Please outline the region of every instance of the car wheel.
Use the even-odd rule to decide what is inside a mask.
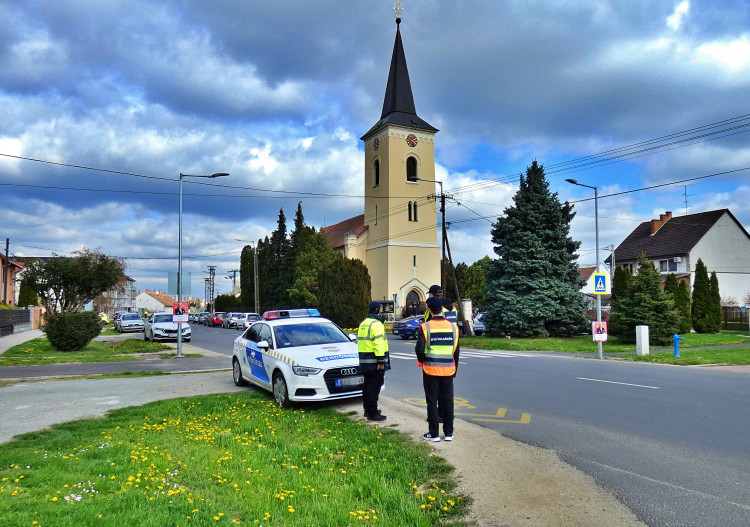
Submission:
[[[183,338],[183,342],[190,342],[191,338]]]
[[[290,406],[290,402],[288,398],[288,388],[282,373],[277,373],[273,379],[273,395],[275,402],[282,407],[287,408]]]
[[[400,335],[403,340],[408,340],[410,337],[407,335],[402,335],[404,334]]]
[[[249,383],[243,379],[241,371],[241,367],[238,359],[235,357],[233,360],[233,381],[236,386],[245,386]]]

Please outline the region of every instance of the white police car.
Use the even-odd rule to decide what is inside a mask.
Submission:
[[[289,406],[290,402],[317,401],[361,396],[364,379],[360,371],[357,344],[330,320],[322,317],[316,309],[271,310],[263,314],[263,319],[252,324],[234,341],[233,354],[233,381],[239,386],[251,383],[272,392],[275,401],[282,406]]]

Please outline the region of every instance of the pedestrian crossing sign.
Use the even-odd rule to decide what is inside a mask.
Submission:
[[[609,277],[608,273],[593,273],[594,281],[594,295],[605,295],[611,293],[611,289]]]

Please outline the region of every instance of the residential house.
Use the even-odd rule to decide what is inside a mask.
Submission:
[[[741,302],[750,292],[750,235],[728,208],[674,217],[671,211],[660,214],[660,218],[640,223],[614,251],[614,264],[619,267],[629,267],[635,274],[639,256],[643,254],[654,263],[663,278],[669,273],[673,273],[681,280],[686,280],[692,289],[696,263],[700,258],[706,266],[709,274],[716,271],[721,296],[724,301],[732,300],[735,304]],[[611,256],[606,260],[611,263]]]
[[[146,289],[144,293],[139,291],[135,299],[135,305],[137,310],[142,313],[147,311],[149,313],[157,311],[161,311],[172,312],[173,305],[176,301],[173,297],[163,292]]]
[[[579,291],[585,295],[587,304],[586,307],[586,316],[591,320],[596,320],[596,296],[594,293],[594,274],[596,271],[596,265],[590,265],[586,266],[579,266],[580,278],[586,282]],[[610,301],[611,295],[601,295],[601,302],[603,313],[603,319],[607,321],[610,308]],[[608,275],[607,279],[610,280],[609,275],[609,271],[604,264],[600,264],[600,273],[605,273]],[[611,281],[609,285],[611,286]]]
[[[126,311],[136,311],[136,297],[135,280],[129,276],[125,276],[125,282],[124,284],[104,293],[101,297],[97,299],[97,303],[99,310],[104,312],[111,317],[115,312]]]
[[[17,274],[23,269],[24,264],[9,258],[6,259],[5,254],[0,254],[0,262],[1,266],[0,277],[0,301],[8,305],[16,306],[16,284]]]

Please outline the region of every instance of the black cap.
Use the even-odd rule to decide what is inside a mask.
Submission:
[[[381,308],[381,303],[377,301],[372,301],[369,305],[369,312],[379,312]]]
[[[443,290],[441,286],[439,285],[432,285],[429,289],[429,293],[433,295],[436,295],[443,292]]]
[[[443,304],[441,299],[437,297],[429,297],[426,302],[428,308],[433,312],[438,311],[438,312],[442,310]]]

